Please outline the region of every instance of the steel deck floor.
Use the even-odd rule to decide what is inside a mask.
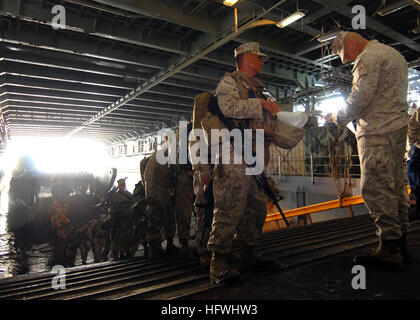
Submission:
[[[314,276],[322,279],[321,270],[314,267],[317,261],[331,261],[334,256],[375,245],[377,241],[374,224],[369,216],[365,215],[351,218],[338,219],[264,234],[259,243],[258,247],[263,256],[278,258],[281,270],[259,274],[246,274],[237,285],[216,286],[209,283],[208,270],[203,270],[196,261],[188,261],[178,256],[155,260],[146,260],[139,258],[124,261],[96,264],[66,269],[66,290],[54,290],[50,284],[55,274],[46,272],[0,280],[0,299],[26,300],[39,299],[65,300],[80,299],[114,300],[131,299],[203,299],[210,298],[221,299],[225,298],[240,299],[299,299],[299,295],[285,295],[273,289],[269,283],[278,283],[269,277],[284,277],[297,268],[309,268]],[[299,288],[304,282],[288,283],[286,288],[292,288],[295,284],[297,290],[306,290],[305,287]],[[417,234],[420,230],[420,222],[412,224],[412,231]],[[239,250],[239,241],[234,241],[234,251]],[[351,265],[346,270],[346,276],[350,276]],[[301,295],[304,299],[311,296]],[[266,296],[261,292],[267,292]]]

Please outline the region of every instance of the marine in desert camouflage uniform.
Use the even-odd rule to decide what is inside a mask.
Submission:
[[[261,234],[267,212],[264,190],[259,188],[253,176],[245,174],[246,163],[233,164],[234,152],[231,147],[230,158],[230,164],[216,164],[214,170],[213,190],[214,202],[214,215],[211,233],[208,243],[208,248],[212,253],[210,272],[211,281],[217,283],[232,280],[239,276],[239,271],[228,265],[228,257],[231,251],[233,236],[236,229],[242,244],[241,256],[242,270],[246,271],[256,269],[258,265],[271,263],[267,259],[263,259],[256,254],[256,245]],[[274,102],[265,99],[262,93],[264,86],[260,80],[254,76],[261,72],[264,61],[268,59],[268,56],[260,52],[258,42],[241,44],[235,51],[235,55],[238,71],[224,76],[216,89],[216,93],[219,107],[224,117],[234,119],[237,127],[256,129],[264,129],[264,152],[267,152],[269,144],[272,142],[284,148],[294,147],[303,137],[305,130],[292,129],[282,122],[274,118],[274,114],[280,111],[279,106]],[[268,162],[269,156],[265,154],[264,160]]]
[[[193,209],[195,214],[195,237],[197,244],[197,252],[199,256],[201,266],[208,267],[210,263],[211,253],[207,248],[207,245],[211,230],[211,224],[206,227],[204,221],[206,214],[206,210],[212,210],[214,203],[210,203],[206,197],[206,190],[213,174],[213,165],[197,163],[192,165],[193,169],[193,189],[195,197]],[[195,140],[189,143],[190,149],[198,142]],[[197,158],[201,155],[197,152]]]
[[[339,127],[343,127],[353,119],[357,119],[357,130],[356,134],[361,165],[361,192],[365,203],[376,224],[380,245],[374,255],[370,256],[359,255],[355,257],[355,262],[363,264],[389,262],[399,264],[401,260],[400,249],[406,263],[412,258],[408,250],[406,235],[409,227],[408,216],[409,200],[404,181],[405,174],[404,157],[406,147],[408,116],[407,92],[408,84],[408,71],[407,64],[403,56],[396,50],[375,40],[368,41],[355,32],[341,32],[333,44],[333,52],[339,54],[343,63],[350,61],[355,61],[353,69],[353,85],[352,90],[343,108],[333,115],[328,115],[326,120],[335,122]]]
[[[145,180],[146,199],[149,203],[147,210],[148,216],[148,225],[147,240],[150,250],[150,258],[157,258],[161,253],[162,232],[167,241],[166,253],[173,253],[178,251],[173,242],[176,231],[175,215],[173,201],[173,185],[170,177],[169,166],[166,164],[159,164],[157,160],[157,151],[155,151],[148,162],[145,171]]]
[[[189,246],[191,217],[192,217],[194,199],[193,180],[193,172],[191,163],[188,161],[184,164],[178,164],[173,167],[176,171],[175,200],[176,221],[179,241],[182,247],[181,250],[183,255],[187,258]],[[180,135],[185,135],[187,138],[192,129],[192,123],[189,123],[185,129],[186,133],[180,131]],[[187,152],[188,154],[188,147]]]
[[[93,220],[92,225],[89,224],[88,232],[88,236],[91,242],[91,245],[94,256],[94,263],[100,262],[107,261],[108,257],[108,254],[110,250],[110,232],[103,228],[103,224],[109,219],[105,213],[101,213],[98,219]]]
[[[118,187],[109,192],[107,197],[110,204],[110,219],[112,224],[111,239],[111,259],[117,259],[129,257],[133,255],[132,249],[132,245],[134,237],[134,230],[131,219],[130,213],[128,209],[132,203],[133,197],[131,193],[125,189],[125,179],[120,179],[117,181]]]
[[[147,235],[147,221],[144,216],[144,212],[145,206],[139,203],[145,200],[146,196],[145,189],[145,170],[150,157],[150,156],[143,158],[140,162],[140,180],[135,186],[133,193],[133,202],[140,205],[130,208],[131,212],[134,229],[134,238],[132,252],[137,252],[139,245],[143,245],[143,257],[148,258],[149,253],[148,251],[146,235]]]

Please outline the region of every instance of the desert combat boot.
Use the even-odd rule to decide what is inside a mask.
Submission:
[[[234,281],[238,279],[240,275],[239,271],[233,268],[229,267],[227,262],[228,258],[228,255],[213,252],[212,257],[210,264],[210,282],[215,284],[219,284]]]
[[[248,272],[259,271],[274,270],[279,268],[278,261],[273,259],[265,258],[257,254],[255,247],[246,244],[242,244],[240,252],[241,266],[241,272]]]
[[[401,253],[399,249],[400,245],[400,239],[393,240],[381,240],[377,249],[374,254],[366,255],[355,255],[353,263],[362,265],[366,267],[389,268],[395,268],[400,269],[403,262],[403,258]]]

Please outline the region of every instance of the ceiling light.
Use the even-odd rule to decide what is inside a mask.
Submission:
[[[295,12],[295,13],[280,21],[276,24],[277,27],[282,28],[283,28],[291,24],[304,17],[305,15],[305,13],[301,12]]]
[[[419,3],[417,1],[409,0],[401,0],[382,9],[377,12],[380,16],[385,16],[400,10],[406,7],[415,3]]]
[[[319,37],[318,38],[317,40],[322,43],[328,41],[329,41],[336,38],[340,32],[341,31],[333,31],[335,32],[330,32],[323,35]]]
[[[228,6],[232,6],[238,2],[238,0],[224,0],[223,3],[224,5]]]

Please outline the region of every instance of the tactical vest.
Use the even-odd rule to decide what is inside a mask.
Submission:
[[[305,132],[304,129],[294,127],[274,117],[267,111],[263,108],[263,117],[260,119],[232,119],[236,127],[242,129],[248,128],[253,130],[260,129],[264,129],[264,136],[265,158],[267,162],[269,159],[268,149],[270,142],[281,148],[292,149],[302,139]],[[212,108],[218,108],[217,103],[217,98],[209,92],[201,94],[197,101],[202,105],[195,105],[194,113],[206,116],[200,121],[197,116],[194,124],[197,128],[199,122],[202,128],[206,131],[208,138],[207,144],[210,146],[219,144],[219,141],[211,142],[211,129],[224,129],[226,127],[215,111],[211,112]],[[247,76],[241,72],[236,71],[232,73],[226,73],[225,77],[230,76],[235,80],[240,94],[240,99],[259,98],[264,98],[263,91],[264,86],[260,80],[256,78]],[[198,107],[201,107],[201,112],[198,112]]]
[[[236,71],[231,76],[236,82],[238,86],[240,93],[240,99],[259,98],[265,98],[262,92],[264,88],[264,84],[257,78],[247,76],[240,72]],[[253,130],[260,129],[264,129],[264,160],[266,166],[270,158],[269,146],[272,141],[269,134],[271,130],[267,124],[272,120],[272,115],[267,111],[263,109],[263,119],[252,119],[247,121],[246,128],[253,129]],[[253,149],[256,142],[254,140]]]
[[[216,129],[221,130],[227,128],[216,113],[214,108],[218,108],[217,103],[217,97],[215,97],[213,93],[206,92],[196,96],[193,115],[193,128],[201,128],[206,131],[208,140],[207,143],[210,146],[219,144],[219,141],[211,142],[211,129]],[[240,99],[259,98],[264,98],[262,91],[264,87],[263,83],[259,79],[247,76],[241,72],[236,71],[232,73],[226,73],[224,77],[232,77],[236,82],[240,95]],[[243,119],[232,119],[235,126],[240,129],[245,129],[250,128],[250,124],[255,120]]]

